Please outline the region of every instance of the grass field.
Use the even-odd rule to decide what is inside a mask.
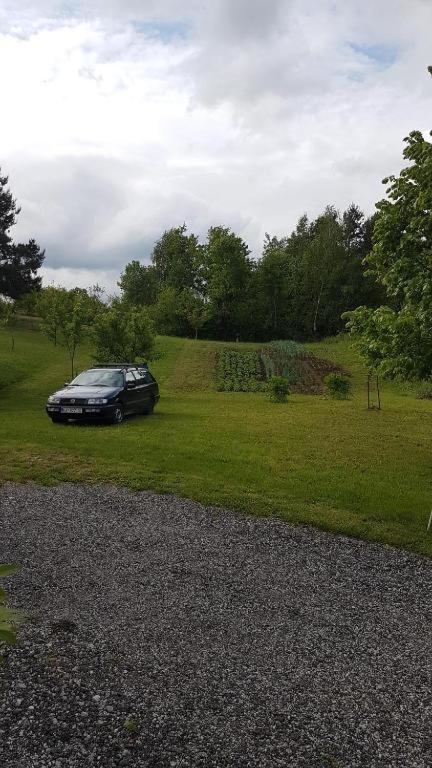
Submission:
[[[322,396],[292,395],[286,405],[271,404],[264,394],[216,392],[214,365],[218,343],[161,337],[158,342],[163,356],[151,366],[160,383],[161,400],[153,416],[130,418],[121,427],[97,426],[53,425],[43,412],[47,395],[70,377],[66,351],[49,343],[38,331],[15,331],[15,350],[11,353],[8,333],[0,332],[0,383],[1,388],[0,455],[0,482],[32,480],[49,484],[67,480],[120,483],[130,487],[177,493],[207,503],[229,506],[258,514],[274,514],[296,523],[309,523],[335,531],[391,543],[432,555],[432,533],[425,533],[432,502],[432,401],[416,400],[408,387],[387,383],[382,388],[382,411],[366,411],[365,370],[344,337],[308,346],[320,356],[335,361],[353,372],[354,396],[348,401],[331,401]],[[77,362],[79,371],[91,361],[88,350],[80,351]]]

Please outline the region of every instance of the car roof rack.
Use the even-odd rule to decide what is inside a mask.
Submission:
[[[117,363],[97,364],[92,367],[94,368],[147,368],[148,366],[146,362],[134,363],[119,362]]]

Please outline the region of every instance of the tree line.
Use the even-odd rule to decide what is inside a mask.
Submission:
[[[228,228],[220,226],[210,228],[205,242],[200,244],[197,235],[188,232],[185,224],[165,231],[154,247],[150,265],[145,265],[135,260],[127,264],[119,280],[123,300],[134,306],[147,306],[158,331],[168,335],[191,336],[223,340],[265,341],[272,338],[313,339],[336,333],[344,328],[342,314],[361,305],[378,306],[383,296],[383,289],[364,271],[363,260],[371,249],[374,217],[368,217],[353,203],[341,216],[334,207],[328,207],[313,221],[302,215],[292,233],[279,238],[266,235],[262,256],[256,260],[251,258],[249,248],[242,238]]]
[[[122,296],[104,302],[101,289],[42,288],[38,272],[45,255],[33,239],[26,244],[14,244],[9,233],[20,211],[7,186],[7,178],[0,175],[0,323],[12,325],[14,308],[40,313],[43,329],[52,341],[67,346],[73,369],[76,348],[89,333],[94,343],[96,358],[134,360],[153,351],[155,333],[225,340],[315,339],[349,329],[369,367],[390,377],[431,379],[432,375],[432,145],[419,130],[405,138],[404,158],[409,162],[399,175],[385,178],[386,198],[377,203],[375,215],[368,217],[353,203],[341,214],[331,205],[312,221],[304,214],[290,234],[279,238],[266,235],[261,258],[253,260],[246,242],[228,227],[210,227],[204,244],[184,225],[166,230],[156,243],[148,265],[133,261],[127,264],[118,281]]]

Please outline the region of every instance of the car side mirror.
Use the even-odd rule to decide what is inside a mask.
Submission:
[[[69,386],[70,382],[69,381],[65,381],[64,384],[64,386]]]
[[[136,383],[131,381],[126,383],[126,389],[132,389],[136,387]]]

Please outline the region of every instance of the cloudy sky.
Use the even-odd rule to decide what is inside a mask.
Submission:
[[[147,263],[154,242],[165,228],[185,223],[202,237],[210,225],[225,224],[243,236],[256,256],[260,253],[264,233],[287,234],[303,211],[315,216],[328,202],[342,209],[354,200],[369,213],[382,194],[381,178],[401,168],[402,139],[412,128],[428,132],[432,125],[432,86],[425,68],[432,63],[432,0],[182,0],[0,0],[0,52],[2,112],[0,123],[0,166],[9,175],[11,188],[23,208],[14,239],[36,238],[46,250],[45,282],[87,286],[97,281],[112,292],[123,265],[135,257]]]

